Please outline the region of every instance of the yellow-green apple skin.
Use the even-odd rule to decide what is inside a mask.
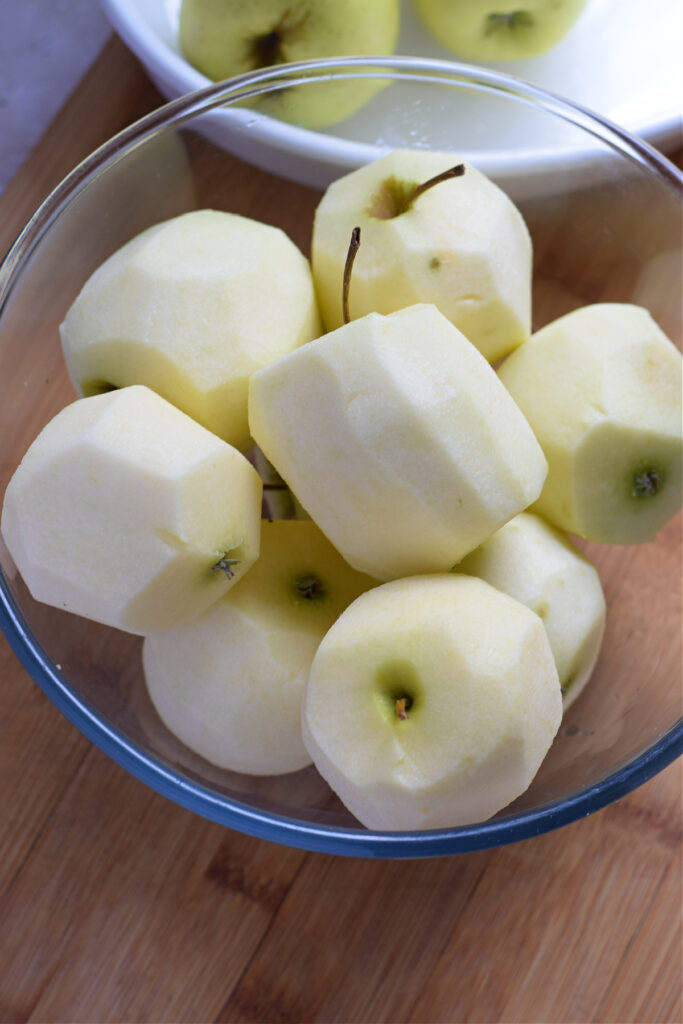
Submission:
[[[361,227],[361,244],[353,265],[349,293],[349,313],[351,320],[375,311],[386,314],[416,303],[433,303],[491,362],[512,351],[529,337],[531,326],[531,284],[532,248],[529,232],[519,211],[503,191],[472,165],[466,163],[464,175],[436,184],[404,208],[406,197],[414,187],[461,162],[458,155],[423,151],[397,150],[340,178],[329,186],[315,212],[311,259],[322,319],[328,331],[341,326],[343,269],[353,227]]]
[[[218,80],[279,64],[337,56],[389,55],[394,52],[400,28],[400,0],[286,0],[250,0],[246,3],[235,0],[183,0],[180,15],[179,39],[182,51],[189,62],[209,78]],[[288,88],[259,97],[254,105],[264,113],[311,128],[318,128],[339,122],[353,113],[373,96],[381,86],[382,82],[346,80],[339,84],[332,83],[312,88]]]
[[[306,510],[348,562],[359,571],[383,580],[428,572],[446,571],[538,496],[546,473],[546,462],[531,429],[485,359],[433,305],[417,305],[386,316],[370,314],[318,339],[252,375],[249,402],[250,427],[255,440]]]
[[[546,629],[558,672],[565,711],[580,694],[591,676],[598,657],[605,627],[606,607],[602,586],[596,569],[563,534],[532,513],[520,513],[456,566],[456,572],[478,577],[526,605],[541,618]]]
[[[75,401],[49,422],[31,445],[6,489],[0,526],[6,544],[34,599],[136,634],[165,629],[201,613],[237,582],[259,555],[261,488],[259,476],[243,455],[144,386],[135,386]]]
[[[437,574],[394,581],[365,593],[346,609],[324,638],[313,661],[305,693],[303,711],[303,740],[319,772],[360,822],[372,830],[402,830],[444,828],[486,820],[527,789],[552,743],[562,716],[562,702],[556,669],[542,621],[528,608],[479,579],[459,575]]]
[[[588,0],[468,0],[413,0],[414,7],[428,29],[442,45],[462,59],[486,62],[525,59],[543,54],[559,43],[576,23]]]
[[[352,570],[312,522],[282,521],[263,522],[260,558],[245,577],[203,615],[187,625],[146,637],[143,647],[143,662],[149,695],[166,726],[189,748],[220,768],[257,775],[280,774],[298,770],[311,762],[301,737],[301,704],[304,687],[317,647],[331,625],[352,600],[377,582]]]
[[[682,361],[680,353],[645,309],[630,304],[608,303],[582,307],[545,326],[501,365],[498,375],[527,418],[548,460],[549,471],[542,493],[532,509],[559,528],[594,541],[618,544],[633,544],[652,540],[663,526],[681,508],[683,448],[681,412]]]
[[[278,229],[241,216],[213,210],[197,210],[151,227],[117,251],[91,275],[69,310],[60,330],[68,372],[79,394],[85,396],[131,384],[145,384],[232,445],[244,451],[250,446],[247,422],[247,382],[252,371],[319,335],[320,325],[309,263],[292,241]]]

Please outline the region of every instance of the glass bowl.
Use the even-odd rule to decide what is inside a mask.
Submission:
[[[384,85],[376,117],[377,137],[353,150],[356,164],[397,145],[450,150],[480,162],[508,190],[524,214],[534,242],[534,329],[581,304],[597,301],[634,302],[647,307],[679,348],[681,335],[681,175],[651,148],[583,109],[504,75],[452,63],[406,58],[350,59],[284,66],[221,83],[163,107],[117,136],[80,165],[39,208],[7,255],[0,271],[0,495],[32,439],[49,419],[75,396],[64,367],[57,328],[86,278],[113,250],[150,225],[194,208],[213,207],[264,219],[282,228],[307,252],[318,191],[284,181],[278,174],[301,180],[342,173],[342,167],[306,153],[311,132],[262,116],[263,97],[282,97],[287,90],[353,89],[358,79],[375,78]],[[0,541],[0,624],[23,665],[59,709],[101,749],[141,780],[183,806],[234,829],[288,845],[339,854],[380,857],[415,857],[472,851],[524,839],[583,817],[645,782],[683,751],[681,714],[680,523],[677,518],[652,543],[627,548],[581,543],[599,569],[607,599],[609,624],[594,678],[566,715],[554,743],[530,789],[493,819],[466,827],[423,832],[373,833],[359,826],[312,768],[285,776],[257,778],[217,769],[190,752],[163,727],[146,694],[140,660],[141,640],[33,601]],[[500,125],[516,124],[524,140],[524,158],[517,162],[509,131],[499,146]],[[269,168],[272,173],[245,167],[229,150]],[[469,138],[461,137],[460,121],[470,124]],[[472,103],[477,110],[475,139],[472,135]]]

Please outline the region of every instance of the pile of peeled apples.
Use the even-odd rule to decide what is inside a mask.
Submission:
[[[479,822],[500,811],[529,786],[552,743],[564,711],[586,686],[598,656],[607,612],[598,573],[566,534],[608,544],[635,544],[651,540],[681,506],[681,355],[644,308],[619,302],[583,306],[531,333],[531,240],[522,215],[505,193],[473,166],[445,153],[397,150],[340,178],[325,191],[314,217],[310,262],[278,228],[226,212],[197,210],[153,226],[116,251],[86,281],[60,327],[63,352],[78,397],[46,425],[27,451],[5,493],[1,527],[8,549],[35,599],[143,637],[143,667],[150,698],[166,726],[190,749],[218,767],[261,776],[292,772],[312,763],[360,823],[375,830],[434,829]]]

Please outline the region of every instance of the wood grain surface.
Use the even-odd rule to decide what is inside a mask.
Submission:
[[[303,853],[243,836],[196,817],[146,788],[88,743],[40,692],[0,637],[0,1020],[7,1022],[307,1022],[548,1022],[681,1022],[681,767],[676,763],[631,795],[586,819],[530,841],[492,851],[428,861],[376,862]],[[37,204],[74,164],[117,130],[162,102],[134,58],[113,38],[0,201],[0,248],[3,252]]]

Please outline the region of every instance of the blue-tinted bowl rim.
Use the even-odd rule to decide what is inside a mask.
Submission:
[[[679,720],[650,747],[600,781],[570,796],[529,811],[458,828],[404,833],[384,832],[319,825],[255,808],[216,793],[147,754],[145,750],[104,719],[70,686],[34,637],[15,600],[4,574],[0,569],[0,626],[24,668],[66,718],[102,751],[139,780],[186,809],[241,832],[292,847],[349,856],[388,858],[413,858],[471,852],[527,839],[570,823],[591,814],[643,784],[683,753],[683,720]],[[683,177],[678,169],[653,148],[602,117],[553,94],[508,75],[453,62],[403,57],[367,57],[310,61],[249,74],[211,86],[167,104],[122,131],[84,160],[59,184],[35,212],[0,264],[0,318],[24,265],[57,216],[99,170],[160,129],[184,121],[229,100],[245,99],[256,89],[303,83],[313,77],[355,77],[370,65],[395,77],[441,84],[474,84],[485,90],[502,91],[528,103],[535,104],[590,132],[632,159],[644,165],[683,193]]]

